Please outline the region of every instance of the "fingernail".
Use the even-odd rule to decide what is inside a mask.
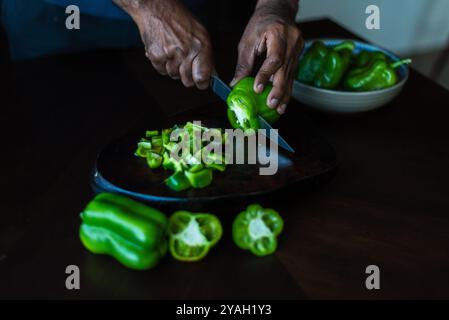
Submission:
[[[263,84],[258,84],[255,91],[258,93],[261,93],[262,92],[264,88]]]
[[[275,98],[272,98],[270,101],[269,106],[272,108],[274,108],[278,105],[279,101],[279,100]]]
[[[236,83],[236,78],[233,78],[231,82],[230,81],[230,86],[233,87]]]
[[[282,104],[277,110],[280,115],[281,113],[281,115],[285,113],[287,106],[286,104]]]

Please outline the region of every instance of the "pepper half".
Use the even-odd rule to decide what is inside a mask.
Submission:
[[[262,93],[259,94],[254,91],[254,86],[255,78],[251,77],[246,77],[238,82],[233,88],[227,99],[228,110],[227,111],[228,118],[233,128],[239,128],[245,131],[248,130],[256,130],[260,128],[258,116],[262,116],[265,120],[271,124],[278,120],[280,116],[278,112],[267,105],[268,96],[272,88],[271,84],[266,85]]]
[[[178,260],[191,262],[200,260],[206,256],[211,248],[216,245],[222,235],[222,227],[219,219],[215,215],[204,213],[196,213],[196,214],[186,211],[177,211],[170,217],[168,230],[169,232],[169,249],[173,257]]]
[[[329,89],[335,89],[339,84],[350,64],[352,53],[355,47],[355,43],[351,41],[345,41],[333,47],[329,47],[320,41],[313,42],[313,44],[304,55],[299,64],[297,74],[297,79],[301,82],[320,88]]]
[[[363,67],[351,70],[344,79],[344,86],[346,90],[360,92],[379,90],[394,86],[398,81],[398,76],[395,69],[402,65],[411,63],[411,59],[408,59],[390,63],[386,60],[375,60],[371,63]]]
[[[168,223],[167,217],[160,211],[120,195],[108,193],[101,193],[88,203],[81,215],[82,223],[80,227],[79,234],[81,241],[86,248],[93,253],[110,255],[124,265],[132,269],[143,270],[149,269],[155,266],[161,257],[165,256],[167,249],[167,243],[165,236]]]
[[[277,236],[282,232],[284,222],[278,212],[272,209],[266,209],[258,204],[252,204],[244,211],[239,214],[235,219],[233,223],[233,238],[236,245],[242,249],[247,250],[258,256],[265,256],[274,253],[277,247]]]

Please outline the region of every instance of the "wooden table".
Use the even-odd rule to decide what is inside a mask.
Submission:
[[[236,248],[227,232],[222,242],[203,262],[192,264],[179,263],[167,257],[154,271],[138,272],[127,270],[109,258],[95,256],[84,250],[78,238],[79,213],[92,195],[89,183],[89,175],[97,152],[106,143],[137,125],[146,124],[149,128],[165,116],[210,103],[221,104],[211,93],[185,89],[178,84],[154,73],[140,51],[105,51],[95,53],[56,57],[12,64],[2,72],[2,87],[0,125],[2,138],[0,224],[0,298],[180,298],[272,298],[276,299],[321,298],[449,298],[449,138],[447,126],[449,115],[449,92],[413,70],[405,91],[392,104],[374,112],[352,116],[333,116],[312,112],[292,100],[286,118],[305,113],[339,153],[340,165],[336,176],[328,185],[306,189],[292,188],[265,198],[264,204],[278,208],[287,222],[277,254],[266,258],[256,258]],[[227,81],[231,77],[235,62],[235,50],[239,34],[221,34],[215,47],[218,70]],[[354,37],[350,33],[329,20],[301,24],[305,37]],[[81,291],[65,289],[65,267],[72,264],[79,266],[81,273]],[[217,213],[223,220],[225,230],[229,230],[236,209],[230,201],[226,206],[210,205],[203,210]],[[372,264],[379,266],[381,273],[381,290],[365,289],[365,268]]]

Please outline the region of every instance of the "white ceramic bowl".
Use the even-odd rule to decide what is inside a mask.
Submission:
[[[396,69],[400,80],[397,84],[389,88],[374,91],[364,92],[354,92],[331,90],[317,88],[300,82],[295,79],[293,87],[293,97],[300,102],[312,108],[329,113],[355,113],[364,112],[379,108],[391,102],[402,90],[409,76],[409,69],[406,64]],[[398,61],[401,59],[389,51],[373,45],[354,40],[346,39],[314,39],[306,42],[304,52],[311,46],[313,42],[318,40],[323,41],[326,45],[333,46],[347,40],[353,41],[356,45],[355,54],[359,53],[361,50],[376,51],[380,51],[386,54],[392,61]]]

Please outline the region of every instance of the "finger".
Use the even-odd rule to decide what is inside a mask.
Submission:
[[[284,97],[284,96],[286,89],[288,77],[286,71],[286,67],[285,65],[275,73],[273,79],[273,87],[268,96],[267,101],[268,106],[272,108],[277,108]]]
[[[152,65],[156,70],[156,71],[162,75],[167,75],[166,64],[166,60],[163,55],[160,51],[154,50],[150,51],[146,50],[145,54],[146,56],[150,61]]]
[[[285,91],[284,96],[281,100],[277,108],[276,108],[278,113],[282,115],[283,114],[285,113],[287,107],[291,97],[293,84],[293,78],[292,78],[287,82],[286,93]]]
[[[276,109],[279,114],[282,115],[286,112],[287,104],[282,104],[278,107],[276,108],[278,109]]]
[[[196,84],[195,83],[192,76],[192,67],[194,56],[190,57],[187,57],[181,64],[179,70],[180,77],[182,82],[184,86],[189,88],[194,86]]]
[[[286,89],[284,95],[279,104],[277,108],[278,113],[282,114],[285,113],[287,107],[292,95],[293,85],[296,73],[298,62],[298,57],[303,49],[304,43],[302,40],[300,31],[295,28],[293,36],[294,41],[289,41],[289,45],[287,47],[287,55],[288,59],[287,68],[286,75],[287,73],[287,82]]]
[[[287,107],[290,100],[292,94],[293,84],[295,77],[296,64],[295,61],[297,60],[296,57],[293,57],[289,59],[289,63],[288,63],[286,75],[288,79],[286,83],[284,95],[282,99],[280,100],[279,105],[277,108],[278,113],[282,114],[286,112],[285,111]]]
[[[152,65],[156,70],[159,74],[163,75],[167,75],[166,66],[165,68],[165,63],[161,63],[155,62],[150,60],[150,61]]]
[[[203,50],[193,59],[192,66],[192,77],[195,84],[198,89],[203,90],[209,88],[210,78],[212,74],[213,67],[212,56],[211,52],[208,50]]]
[[[272,34],[267,37],[267,55],[265,60],[263,64],[257,74],[255,79],[254,88],[255,92],[261,93],[272,75],[276,73],[283,64],[285,59],[286,51],[286,41],[281,37]]]
[[[266,38],[265,36],[257,47],[256,52],[256,56],[260,56],[262,54],[266,52],[267,48],[267,43]]]
[[[236,67],[234,77],[230,84],[231,87],[235,85],[239,81],[244,78],[250,75],[253,69],[256,52],[254,48],[248,44],[241,41],[238,48],[238,58]]]
[[[177,59],[173,59],[167,61],[165,66],[167,73],[172,79],[176,80],[180,78],[179,71],[180,65],[180,61]]]

